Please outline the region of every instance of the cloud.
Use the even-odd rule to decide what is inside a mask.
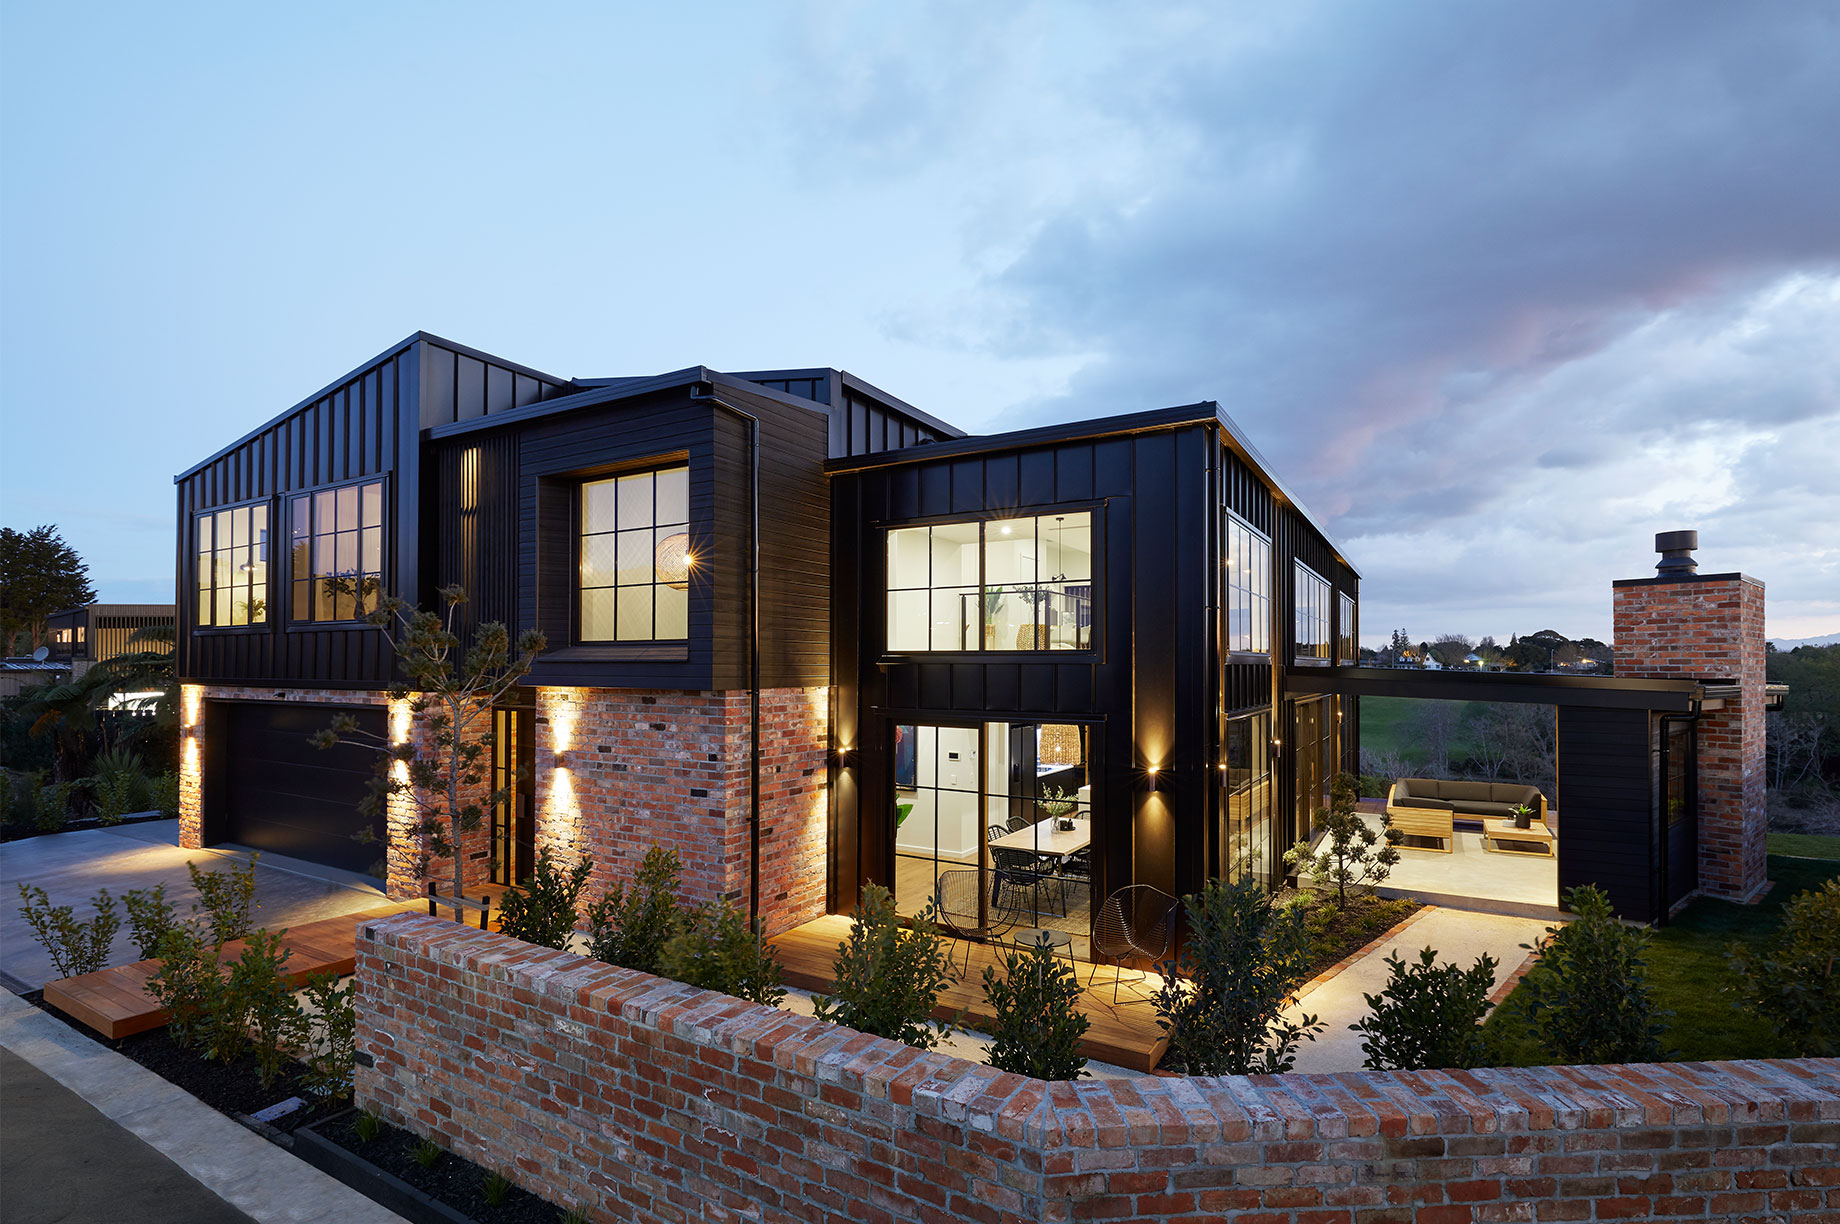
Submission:
[[[1832,531],[1840,506],[1805,457],[1840,450],[1840,157],[1840,10],[1817,2],[1740,6],[1694,1],[1590,6],[1297,5],[1078,11],[1086,38],[1041,56],[1032,9],[1003,27],[1004,44],[971,40],[972,78],[932,69],[938,30],[904,45],[893,26],[878,32],[908,53],[892,85],[904,113],[901,163],[878,171],[920,185],[990,166],[981,186],[945,191],[941,201],[964,214],[967,259],[991,262],[973,301],[944,306],[934,330],[908,312],[900,325],[939,344],[957,334],[1017,360],[1078,355],[1062,394],[998,407],[978,426],[1004,428],[1209,398],[1219,399],[1351,550],[1371,613],[1476,617],[1442,626],[1503,635],[1524,615],[1607,636],[1609,579],[1648,572],[1647,531],[1698,525],[1709,549],[1772,582],[1772,607],[1788,616],[1836,615]],[[1046,174],[1053,192],[1017,184],[1018,171]],[[874,135],[841,119],[825,139]]]

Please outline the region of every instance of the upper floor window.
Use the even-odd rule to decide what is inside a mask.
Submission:
[[[588,642],[680,640],[687,638],[688,586],[696,559],[689,545],[688,467],[676,466],[584,482],[580,494],[579,639]]]
[[[1337,661],[1344,665],[1356,665],[1359,661],[1356,610],[1356,602],[1350,594],[1342,593],[1339,597],[1339,615],[1337,645]]]
[[[375,481],[313,492],[291,500],[291,619],[300,622],[352,621],[377,609],[383,586],[383,482]]]
[[[1271,546],[1269,541],[1245,522],[1229,513],[1225,516],[1224,532],[1225,632],[1228,652],[1269,654],[1271,562]]]
[[[899,652],[998,650],[1083,650],[1092,648],[1094,597],[1091,511],[891,529],[887,533],[887,648]]]
[[[1326,660],[1331,658],[1330,615],[1331,586],[1329,582],[1298,561],[1295,565],[1294,597],[1295,653],[1298,658],[1318,658]]]
[[[268,505],[256,504],[202,513],[196,517],[196,568],[197,626],[224,627],[263,624],[267,619],[269,544]]]

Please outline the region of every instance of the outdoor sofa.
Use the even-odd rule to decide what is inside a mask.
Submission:
[[[1477,820],[1511,818],[1515,805],[1524,805],[1532,810],[1532,818],[1543,827],[1547,813],[1547,800],[1536,786],[1516,783],[1497,783],[1414,778],[1401,778],[1389,790],[1386,809],[1395,829],[1403,834],[1437,839],[1443,843],[1439,848],[1448,852],[1454,849],[1454,820],[1459,817]]]

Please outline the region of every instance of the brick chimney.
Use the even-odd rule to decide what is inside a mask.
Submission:
[[[1655,547],[1662,557],[1654,577],[1613,582],[1615,674],[1635,678],[1683,678],[1738,686],[1736,699],[1726,699],[1724,708],[1701,714],[1697,732],[1699,884],[1704,894],[1752,902],[1766,889],[1764,583],[1740,573],[1701,575],[1691,554],[1698,544],[1696,531],[1658,533]]]

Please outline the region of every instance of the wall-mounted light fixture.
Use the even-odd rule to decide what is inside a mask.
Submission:
[[[1147,776],[1149,789],[1154,792],[1158,787],[1160,768],[1157,764],[1152,764],[1147,767]]]

